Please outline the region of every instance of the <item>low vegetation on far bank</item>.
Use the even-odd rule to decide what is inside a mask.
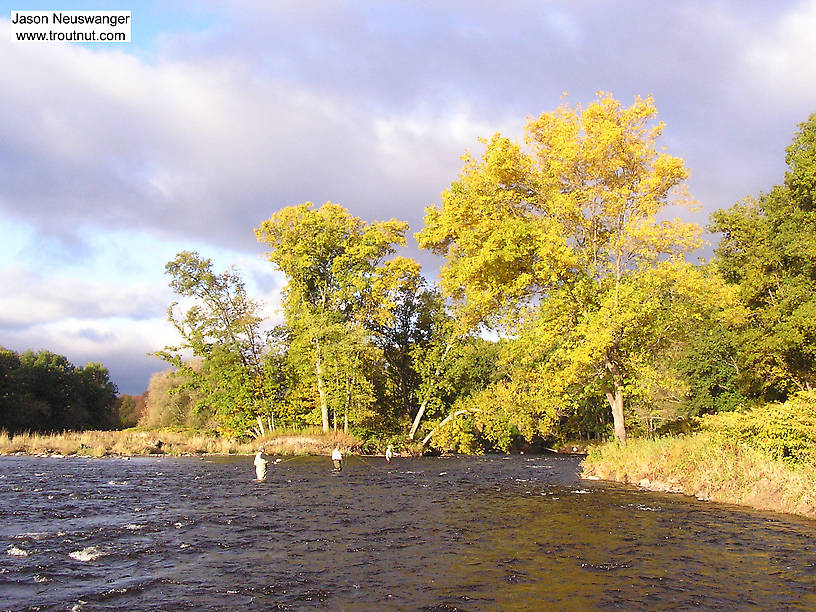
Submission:
[[[583,463],[583,475],[634,484],[650,489],[683,492],[706,500],[744,505],[760,509],[797,514],[816,519],[816,391],[798,394],[785,403],[767,405],[753,411],[728,413],[707,416],[697,422],[698,431],[689,435],[654,439],[631,439],[623,445],[615,442],[592,448]]]
[[[347,452],[356,452],[361,446],[360,440],[342,432],[326,434],[316,428],[303,430],[279,430],[259,439],[249,440],[235,440],[198,432],[175,431],[170,429],[147,430],[133,429],[118,431],[98,431],[66,432],[50,434],[26,433],[12,435],[0,430],[0,455],[23,454],[31,455],[123,456],[160,455],[182,456],[189,455],[209,455],[252,454],[263,444],[267,453],[276,455],[329,454],[336,445]]]

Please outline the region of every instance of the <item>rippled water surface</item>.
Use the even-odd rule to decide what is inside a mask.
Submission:
[[[0,609],[151,610],[213,609],[218,610],[319,609],[375,610],[592,609],[816,609],[816,522],[701,502],[683,496],[642,492],[614,484],[579,481],[574,457],[512,457],[395,459],[391,466],[376,458],[350,458],[343,473],[332,473],[329,458],[305,457],[270,466],[268,481],[255,483],[251,458],[167,458],[111,459],[2,457],[0,466]]]

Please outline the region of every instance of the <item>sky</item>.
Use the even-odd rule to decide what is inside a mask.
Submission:
[[[526,120],[561,104],[589,103],[598,91],[608,91],[628,106],[636,96],[653,95],[665,130],[660,142],[667,152],[684,158],[692,174],[687,186],[702,208],[686,218],[704,225],[712,212],[783,182],[785,151],[799,125],[816,109],[816,1],[512,1],[299,1],[53,2],[0,3],[0,346],[17,351],[47,349],[67,356],[75,365],[101,361],[122,393],[142,393],[151,374],[167,366],[149,354],[177,341],[165,312],[174,299],[163,266],[183,249],[211,258],[217,271],[235,265],[272,321],[278,320],[282,277],[267,260],[252,230],[282,207],[305,202],[335,201],[367,221],[398,218],[421,230],[424,207],[438,203],[440,193],[457,177],[465,150],[479,152],[479,139],[498,132],[520,139]],[[10,41],[11,10],[131,10],[131,43],[26,43]],[[404,253],[421,261],[427,276],[434,279],[442,262],[410,241]]]

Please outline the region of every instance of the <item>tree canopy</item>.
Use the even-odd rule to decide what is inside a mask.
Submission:
[[[293,345],[312,364],[319,400],[321,424],[325,433],[329,431],[330,378],[327,368],[337,368],[341,360],[346,362],[343,379],[346,390],[345,419],[353,396],[369,398],[362,403],[370,405],[373,395],[363,392],[362,383],[367,379],[360,371],[370,353],[366,331],[389,322],[396,305],[392,296],[401,284],[415,282],[419,271],[419,264],[402,257],[387,258],[394,254],[395,247],[405,244],[406,223],[392,220],[367,224],[339,205],[329,202],[318,208],[308,202],[280,210],[255,230],[258,240],[271,247],[267,257],[287,276],[284,301],[286,321],[293,334]]]
[[[0,347],[0,428],[10,432],[33,431],[48,432],[94,428],[105,429],[116,427],[118,422],[115,406],[117,391],[116,385],[109,380],[108,370],[99,363],[91,362],[82,367],[75,366],[64,356],[45,350],[27,351],[22,354]]]
[[[183,340],[179,346],[169,346],[155,354],[180,370],[184,381],[183,387],[192,385],[201,390],[198,409],[207,407],[218,415],[221,430],[229,434],[243,433],[255,422],[259,422],[263,430],[263,418],[272,418],[273,407],[268,400],[264,367],[266,340],[261,328],[263,319],[259,314],[259,305],[248,296],[240,275],[233,268],[217,275],[212,269],[212,262],[195,252],[181,251],[166,267],[167,274],[171,276],[170,286],[179,295],[193,301],[185,313],[178,312],[179,303],[175,302],[168,308],[168,318]],[[193,367],[186,355],[200,359],[198,367]]]
[[[756,198],[750,197],[726,210],[715,211],[711,230],[723,233],[715,253],[714,264],[723,277],[736,288],[750,312],[750,320],[738,339],[741,367],[750,374],[747,393],[761,395],[769,399],[785,399],[791,392],[816,387],[816,199],[816,113],[803,123],[786,151],[788,167],[783,183]]]
[[[420,245],[447,257],[441,273],[441,286],[475,320],[510,327],[535,339],[539,383],[547,388],[541,401],[556,407],[573,388],[591,386],[608,399],[613,414],[616,436],[625,439],[623,393],[634,393],[641,381],[658,377],[658,370],[648,366],[679,332],[692,311],[716,299],[694,282],[683,282],[695,277],[690,266],[682,261],[682,254],[701,245],[699,226],[678,219],[661,220],[668,206],[693,206],[682,187],[688,175],[683,160],[658,150],[656,142],[663,130],[652,99],[637,98],[629,108],[602,92],[587,108],[562,106],[527,122],[524,146],[498,134],[483,142],[487,148],[479,160],[468,154],[460,177],[443,193],[441,206],[426,209],[425,228],[417,235]]]
[[[148,398],[147,413],[165,423],[212,423],[231,435],[261,434],[278,419],[290,425],[351,429],[365,437],[398,435],[447,450],[509,449],[522,440],[614,436],[625,441],[628,431],[652,431],[676,418],[744,408],[748,402],[783,399],[816,383],[816,203],[816,114],[801,126],[787,152],[788,170],[781,186],[714,214],[712,229],[723,234],[712,262],[694,265],[685,256],[702,245],[701,228],[679,216],[697,205],[684,188],[689,173],[683,160],[664,151],[658,144],[664,128],[651,97],[636,97],[629,107],[602,92],[586,106],[564,104],[527,121],[523,143],[497,134],[483,141],[482,155],[465,154],[461,173],[442,194],[440,204],[426,208],[425,225],[416,236],[420,246],[444,257],[437,287],[421,276],[419,263],[395,253],[405,242],[408,224],[394,219],[368,223],[332,201],[318,207],[309,202],[279,209],[254,232],[269,249],[267,257],[286,277],[282,324],[262,334],[263,315],[234,270],[214,274],[210,260],[183,251],[166,268],[186,310],[172,304],[169,314],[184,342],[161,353],[178,371],[155,378],[156,402]]]

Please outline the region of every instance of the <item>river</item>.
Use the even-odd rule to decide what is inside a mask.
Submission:
[[[61,458],[0,457],[0,609],[81,610],[314,610],[495,610],[816,609],[816,521],[697,501],[691,497],[640,491],[630,487],[578,479],[578,459],[568,456],[516,456],[409,459],[349,458],[342,473],[332,472],[328,457],[301,457],[270,466],[267,482],[255,482],[251,458]]]

